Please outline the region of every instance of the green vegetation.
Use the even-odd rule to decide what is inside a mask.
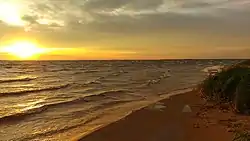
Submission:
[[[236,132],[234,137],[233,141],[249,141],[250,140],[250,136],[249,132],[245,131],[240,131],[242,132]]]
[[[250,66],[250,60],[245,60],[247,61],[242,61],[235,65],[241,65],[242,67],[242,65],[246,66]]]
[[[200,86],[202,95],[207,99],[218,103],[232,103],[232,107],[233,106],[235,111],[239,113],[250,113],[250,62],[248,59],[248,61],[244,61],[234,65],[230,67],[225,68],[220,72],[219,72],[214,75],[209,75],[203,82]]]

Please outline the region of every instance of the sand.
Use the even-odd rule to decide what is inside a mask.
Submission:
[[[247,122],[244,120],[249,120],[249,117],[241,116],[237,116],[232,112],[228,109],[228,105],[220,106],[215,106],[207,103],[206,101],[202,100],[196,91],[192,91],[184,94],[174,96],[169,99],[166,99],[154,104],[134,112],[128,116],[122,119],[96,131],[80,139],[82,141],[202,141],[232,141],[236,125],[240,128],[240,121]],[[187,105],[189,105],[192,111],[190,112],[183,112],[183,108]]]

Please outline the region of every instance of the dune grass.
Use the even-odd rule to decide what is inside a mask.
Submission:
[[[219,103],[231,103],[234,108],[235,111],[239,113],[243,113],[250,112],[250,65],[248,65],[250,61],[249,60],[247,61],[241,62],[235,65],[230,66],[232,67],[225,68],[220,72],[219,72],[214,75],[209,75],[203,82],[200,86],[200,89],[202,94],[206,99]]]
[[[250,141],[250,136],[249,132],[245,131],[239,131],[241,132],[236,132],[234,137],[233,140],[234,141]]]

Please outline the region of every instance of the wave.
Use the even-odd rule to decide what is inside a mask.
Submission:
[[[104,82],[106,78],[107,79],[111,77],[117,77],[125,73],[129,73],[128,72],[121,70],[119,71],[108,74],[104,76],[101,76],[95,79],[96,80],[89,81],[83,84],[85,86],[94,84],[92,85],[101,84],[102,84],[103,80]],[[87,73],[94,72],[99,72],[97,71],[96,71],[91,70],[87,71]],[[79,74],[83,72],[75,72],[75,74]],[[84,73],[86,73],[85,71]]]
[[[81,71],[77,71],[73,73],[75,75],[85,73]]]
[[[16,82],[25,81],[29,81],[37,79],[37,77],[24,77],[22,78],[7,79],[2,79],[1,78],[0,83],[5,83]]]
[[[50,91],[57,90],[69,87],[70,86],[72,85],[70,84],[66,84],[64,85],[54,86],[45,88],[35,89],[31,89],[18,91],[4,92],[0,93],[0,97],[13,96],[22,95],[32,93],[39,92]]]
[[[216,72],[221,72],[224,67],[225,66],[220,65],[216,65],[216,66],[207,67],[203,69],[202,68],[202,72],[204,72],[209,74],[218,73]]]
[[[100,70],[88,70],[84,71],[84,73],[91,73],[100,72]]]
[[[175,89],[169,92],[158,93],[158,95],[164,95],[168,97],[180,94],[184,94],[185,93],[190,92],[196,89],[197,84],[194,84],[194,85],[186,87],[180,88]]]
[[[68,131],[77,128],[82,127],[87,124],[92,122],[93,121],[98,120],[103,115],[97,115],[90,118],[89,119],[82,122],[81,123],[68,126],[67,125],[64,127],[56,129],[45,131],[47,132],[43,132],[31,134],[30,135],[18,138],[15,139],[18,140],[23,141],[36,139],[48,136],[51,136],[55,134],[67,132]],[[192,90],[191,88],[193,87],[188,87],[190,88],[185,88],[173,91],[174,92],[168,93],[167,97],[168,96],[169,97],[175,95],[191,91]],[[105,103],[102,105],[95,107],[95,109],[99,109],[103,108],[103,106],[111,106],[116,104],[120,104],[130,102],[132,101],[112,101],[108,103]],[[91,113],[94,109],[89,109]],[[105,92],[104,94],[108,94],[110,92]],[[123,91],[121,90],[120,90],[118,91]],[[112,94],[113,92],[113,91],[111,92]],[[82,114],[81,112],[80,114]],[[0,121],[1,123],[1,119]]]
[[[36,114],[40,114],[40,113],[44,112],[50,108],[54,108],[63,106],[64,105],[74,104],[75,103],[84,101],[84,99],[74,99],[76,100],[62,102],[49,104],[47,105],[37,105],[33,107],[36,107],[28,110],[22,111],[24,112],[17,113],[10,115],[2,117],[0,117],[0,123],[7,122],[12,122],[22,120],[32,115],[32,116]]]
[[[0,118],[0,123],[13,122],[18,121],[24,119],[29,116],[41,113],[47,109],[49,107],[43,106],[39,107],[38,107],[27,110],[20,113],[16,113],[14,114],[1,117]]]
[[[112,101],[109,101],[101,103],[101,104],[91,108],[82,110],[76,111],[71,112],[70,115],[74,116],[76,118],[81,117],[85,114],[93,113],[94,112],[100,110],[104,110],[106,108],[113,107],[111,106],[116,106],[121,104],[130,103],[128,102],[139,101],[137,100],[116,100]]]
[[[105,80],[110,77],[114,76],[118,77],[117,76],[121,74],[111,73],[113,74],[109,74],[105,76],[101,76],[97,78],[94,80],[89,81],[83,84],[85,86],[91,85],[95,85],[104,83]]]
[[[58,72],[65,71],[69,71],[71,70],[67,68],[55,69],[48,69],[44,68],[43,71],[46,72]]]
[[[130,93],[131,93],[131,91],[121,90],[116,90],[112,91],[107,91],[92,95],[89,95],[75,99],[69,101],[65,101],[60,103],[55,103],[48,106],[54,107],[61,106],[63,106],[72,104],[76,104],[84,102],[91,102],[100,100],[109,99],[116,99],[115,96],[115,94]]]
[[[157,84],[161,82],[162,80],[167,78],[170,77],[171,77],[171,75],[167,73],[163,73],[163,74],[158,77],[158,78],[150,80],[147,81],[147,85]]]
[[[110,90],[112,91],[107,91],[99,93],[100,94],[92,95],[84,97],[85,101],[89,101],[88,102],[95,100],[100,100],[98,99],[102,100],[104,98],[117,99],[116,97],[122,94],[127,93],[132,93],[132,91],[124,90]]]
[[[102,83],[99,81],[101,79],[95,79],[97,80],[90,81],[83,84],[82,83],[83,86],[94,85],[98,84],[98,85]]]
[[[125,90],[113,90],[109,91],[106,91],[98,95],[103,95],[116,94],[126,93],[130,93],[133,91]]]
[[[4,123],[11,122],[19,121],[34,115],[39,114],[48,110],[49,109],[54,108],[63,107],[75,104],[80,104],[84,102],[90,102],[94,101],[103,100],[106,98],[110,98],[109,94],[112,94],[121,92],[125,92],[126,91],[118,90],[120,91],[115,91],[105,92],[95,95],[86,96],[81,98],[73,99],[73,100],[56,103],[49,104],[45,105],[35,105],[34,108],[28,110],[22,111],[24,112],[16,113],[11,115],[0,117],[0,123]],[[124,103],[130,102],[133,100],[125,100],[121,101],[116,100],[112,101],[109,101],[104,103],[99,106],[95,107],[95,110],[101,109],[101,108],[114,105]],[[94,111],[94,109],[90,109],[92,110],[88,110],[89,112]]]
[[[9,69],[13,68],[13,66],[9,65],[3,65],[3,67]]]
[[[20,141],[24,141],[31,140],[43,137],[49,136],[60,133],[63,133],[69,130],[84,126],[85,125],[91,122],[100,118],[100,116],[92,116],[94,117],[90,118],[82,123],[69,126],[67,125],[64,127],[57,129],[50,130],[45,132],[35,133],[24,137],[16,138],[14,139]]]
[[[81,122],[78,124],[67,126],[57,129],[55,129],[44,132],[37,133],[26,136],[24,137],[14,139],[17,140],[24,141],[28,140],[32,140],[34,139],[48,136],[60,133],[63,133],[69,131],[69,130],[77,128],[82,127],[87,124],[99,119],[100,118],[102,117],[102,113],[101,115],[95,115],[82,122]],[[92,112],[99,109],[107,108],[111,106],[117,105],[118,104],[122,104],[130,102],[133,102],[131,101],[110,101],[112,102],[105,103],[87,110],[88,111],[84,111],[84,113]],[[78,112],[70,113],[75,116],[76,116],[78,115],[78,116],[82,117],[83,116],[81,111],[78,111]],[[38,111],[37,113],[33,113],[35,114],[39,113]],[[47,108],[42,108],[45,109]],[[1,123],[1,118],[0,121]],[[43,112],[42,110],[41,112]],[[79,113],[79,115],[78,114]]]
[[[125,73],[128,73],[128,71],[120,70],[118,71],[117,71],[111,74],[111,76],[117,76],[121,75]]]

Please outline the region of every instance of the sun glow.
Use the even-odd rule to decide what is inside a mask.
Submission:
[[[21,59],[31,59],[35,58],[40,55],[46,52],[46,49],[38,47],[38,46],[30,42],[22,41],[24,42],[18,42],[5,46],[1,49],[2,52],[10,54]]]
[[[20,7],[14,3],[3,2],[1,3],[0,4],[0,20],[1,20],[6,23],[12,25],[18,26],[22,26],[24,25],[24,21],[22,19]]]

